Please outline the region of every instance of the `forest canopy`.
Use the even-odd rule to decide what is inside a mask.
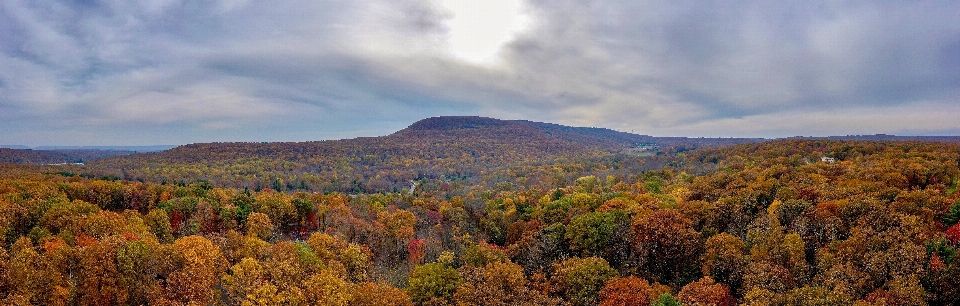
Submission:
[[[139,304],[190,305],[633,305],[638,301],[652,305],[952,305],[960,303],[960,265],[956,250],[960,242],[960,195],[956,192],[960,169],[960,145],[914,141],[855,141],[790,139],[722,147],[711,147],[640,156],[616,152],[594,158],[562,159],[479,170],[469,178],[421,177],[413,189],[343,192],[265,186],[254,188],[207,180],[167,180],[94,175],[102,168],[0,164],[0,303],[7,305],[134,305]],[[202,170],[190,162],[169,163],[179,174]],[[371,179],[343,168],[333,172],[371,184]],[[252,168],[268,172],[283,166],[282,160]]]

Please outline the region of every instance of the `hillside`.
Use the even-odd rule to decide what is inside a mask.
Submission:
[[[39,164],[53,164],[80,163],[111,156],[127,155],[137,153],[132,151],[118,150],[77,149],[55,150],[12,149],[8,148],[0,148],[0,163]]]
[[[559,160],[593,161],[623,155],[638,155],[631,151],[643,145],[645,155],[759,141],[754,139],[663,138],[625,133],[599,128],[568,127],[556,124],[477,117],[437,117],[421,120],[388,136],[312,142],[240,143],[206,143],[186,145],[162,152],[140,154],[104,159],[92,163],[86,170],[98,176],[108,175],[136,180],[178,182],[204,180],[228,186],[239,187],[323,191],[390,191],[408,187],[411,180],[483,180],[482,176],[498,175],[509,169],[547,165]]]

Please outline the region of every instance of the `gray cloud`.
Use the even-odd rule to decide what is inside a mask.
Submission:
[[[772,137],[864,133],[944,134],[960,130],[956,106],[960,100],[960,5],[954,2],[855,2],[764,1],[679,3],[671,1],[525,1],[522,6],[532,23],[502,47],[497,65],[478,65],[458,59],[446,46],[451,33],[447,21],[456,16],[439,1],[154,1],[9,1],[0,4],[0,143],[39,145],[92,145],[178,143],[212,141],[268,141],[307,140],[384,135],[424,117],[440,115],[479,115],[603,127],[656,135]]]

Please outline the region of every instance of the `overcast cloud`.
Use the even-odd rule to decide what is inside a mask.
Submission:
[[[387,135],[425,117],[444,115],[474,115],[601,127],[656,136],[767,137],[845,135],[849,134],[960,135],[960,2],[954,1],[554,1],[488,0],[477,4],[456,0],[406,1],[246,1],[242,0],[202,1],[56,1],[0,0],[0,144],[49,145],[137,145],[224,141],[301,141]]]

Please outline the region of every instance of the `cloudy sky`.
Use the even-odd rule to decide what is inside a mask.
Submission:
[[[811,136],[885,133],[903,135],[960,135],[960,1],[756,1],[372,0],[246,1],[242,0],[66,1],[4,0],[0,2],[0,144],[43,145],[138,145],[225,141],[302,141],[387,135],[425,117],[445,115],[472,115],[599,127],[658,136],[760,137]]]

